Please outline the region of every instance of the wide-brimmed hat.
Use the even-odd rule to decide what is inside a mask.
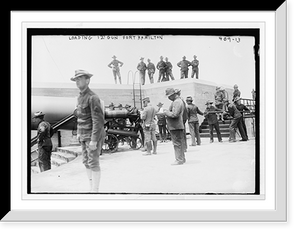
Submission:
[[[81,69],[75,71],[75,75],[71,78],[69,79],[72,81],[76,81],[76,78],[80,76],[87,76],[89,78],[93,76],[93,74],[91,74],[85,70],[79,70]]]
[[[180,91],[180,90],[172,88],[167,88],[165,92],[166,92],[166,96],[168,97],[174,94],[178,94]]]
[[[186,56],[183,56],[182,59],[186,59]]]
[[[236,84],[232,87],[237,88],[238,88],[238,85]]]
[[[144,57],[141,57],[140,60],[144,60]]]
[[[150,102],[150,98],[148,97],[146,97],[142,99],[143,102],[147,101]]]
[[[212,104],[213,104],[213,101],[209,100],[208,100],[205,105]]]
[[[36,112],[35,111],[33,118],[32,119],[36,118],[43,117],[45,114],[40,111]]]
[[[163,103],[159,102],[157,105],[158,107],[163,106]]]
[[[218,86],[217,85],[216,90],[220,90],[221,88],[222,87]]]
[[[190,96],[189,95],[186,99],[186,101],[193,101],[193,98]]]
[[[112,57],[113,59],[117,58],[114,54]]]

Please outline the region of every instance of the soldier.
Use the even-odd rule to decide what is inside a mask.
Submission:
[[[245,135],[247,140],[248,140],[247,130],[244,118],[244,112],[247,111],[245,112],[250,112],[250,110],[245,105],[241,103],[241,99],[240,97],[236,97],[234,101],[235,104],[237,108],[241,113],[242,115],[242,120],[241,118],[243,128],[244,128]]]
[[[221,87],[217,86],[216,88],[216,92],[214,96],[215,96],[215,104],[216,108],[220,109],[220,110],[224,111],[224,99],[226,98],[224,93],[221,89]],[[217,114],[218,118],[222,120],[224,123],[223,113],[219,113],[221,114]]]
[[[174,77],[172,73],[172,67],[173,67],[171,63],[170,61],[169,63],[167,56],[165,59],[166,71],[165,69],[166,73],[166,80],[169,81],[169,75],[171,78],[171,80],[174,80]]]
[[[140,75],[140,79],[141,85],[144,85],[145,83],[145,74],[147,67],[145,63],[144,64],[144,59],[142,56],[140,59],[141,62],[138,64],[137,69],[138,70]]]
[[[44,118],[45,114],[41,112],[35,112],[34,115],[33,119],[37,124],[38,125],[37,130],[37,134],[38,154],[38,164],[41,172],[46,171],[51,169],[51,159],[52,143],[51,138],[53,134],[53,130],[49,122],[45,121]]]
[[[241,97],[241,93],[238,88],[238,86],[236,83],[234,86],[233,96],[233,100],[231,101],[234,101],[236,97]]]
[[[207,104],[207,107],[204,113],[205,118],[206,118],[209,125],[210,135],[210,143],[212,143],[214,142],[213,133],[213,129],[215,128],[217,135],[219,143],[220,142],[222,142],[222,139],[219,126],[218,119],[216,113],[219,111],[223,112],[222,111],[222,110],[217,108],[212,105],[213,103],[213,101],[207,101],[206,106]]]
[[[242,138],[241,142],[242,141],[247,141],[247,138],[245,134],[244,129],[242,125],[242,115],[238,110],[234,103],[229,103],[229,100],[225,98],[224,103],[227,107],[228,112],[233,118],[229,127],[230,134],[229,141],[230,143],[235,142],[236,142],[236,128],[238,128]]]
[[[78,99],[77,108],[75,111],[77,118],[77,138],[81,145],[82,149],[83,163],[86,169],[87,175],[89,180],[90,188],[90,192],[98,192],[99,190],[100,177],[101,171],[100,173],[99,155],[100,155],[105,136],[104,125],[104,106],[100,103],[103,103],[95,93],[91,91],[89,87],[90,79],[93,75],[84,70],[75,70],[75,76],[72,77],[71,80],[76,82],[76,86],[79,88],[80,92]]]
[[[160,60],[157,65],[156,67],[159,71],[159,77],[157,82],[159,83],[160,81],[165,80],[165,71],[166,67],[165,69],[166,65],[165,62],[163,60],[163,55],[162,57],[161,55]]]
[[[167,131],[166,126],[166,118],[163,112],[163,107],[162,109],[163,103],[159,102],[157,106],[158,106],[158,111],[156,115],[158,120],[157,122],[158,128],[159,126],[159,131],[160,143],[165,142],[166,142],[166,135]]]
[[[168,109],[170,110],[164,109],[165,116],[166,114],[167,125],[170,132],[172,141],[173,143],[175,154],[175,162],[171,165],[181,165],[185,163],[186,161],[185,157],[184,134],[183,114],[184,108],[184,102],[180,97],[177,90],[177,92],[172,88],[167,88],[166,91],[166,95],[172,102],[170,108]]]
[[[157,110],[151,105],[149,97],[145,97],[143,100],[143,106],[145,107],[142,113],[141,118],[144,122],[143,123],[143,128],[145,136],[145,141],[147,149],[147,151],[145,155],[151,155],[152,144],[153,142],[153,154],[157,154],[157,141],[155,133],[156,127],[156,125],[154,121],[155,116],[157,112]]]
[[[194,59],[191,63],[192,69],[192,74],[191,76],[193,79],[194,75],[196,75],[196,79],[198,79],[199,71],[199,60],[195,59],[198,57],[195,55],[194,54]]]
[[[148,63],[147,67],[149,79],[151,84],[154,83],[153,74],[154,76],[155,70],[155,66],[153,63],[152,64],[150,59],[146,60],[148,61]]]
[[[117,76],[119,77],[119,81],[121,85],[122,84],[121,79],[120,68],[118,68],[123,66],[123,63],[120,61],[115,59],[118,58],[115,55],[111,58],[113,58],[113,61],[112,62],[108,64],[108,67],[112,68],[114,78],[115,82],[116,85],[117,83]],[[120,63],[120,67],[119,65]]]
[[[185,56],[183,56],[183,60],[177,63],[177,66],[180,67],[181,73],[181,79],[186,78],[188,78],[188,69],[189,71],[188,67],[191,66],[191,62],[187,61]]]
[[[200,145],[201,143],[200,135],[199,130],[199,120],[197,114],[202,115],[204,115],[203,114],[196,105],[192,103],[193,101],[192,97],[190,96],[189,95],[186,99],[187,105],[187,112],[189,128],[191,136],[192,144],[189,146],[196,146],[196,144],[195,137],[197,141],[197,145]]]

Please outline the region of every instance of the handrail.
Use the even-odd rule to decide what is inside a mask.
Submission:
[[[53,125],[52,126],[54,132],[55,132],[62,126],[67,123],[71,121],[75,118],[74,114],[73,113],[65,117]],[[31,141],[31,147],[35,145],[37,142],[37,136],[36,136],[32,138]]]

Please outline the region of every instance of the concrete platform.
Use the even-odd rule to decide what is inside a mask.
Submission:
[[[187,161],[184,165],[174,166],[170,164],[174,162],[174,152],[172,142],[162,143],[158,143],[158,155],[144,156],[140,150],[132,150],[127,146],[121,146],[118,152],[101,156],[101,167],[102,173],[100,187],[100,193],[107,193],[184,193],[253,193],[255,188],[255,140],[252,139],[246,142],[229,143],[227,139],[222,143],[215,142],[210,144],[208,139],[202,139],[202,145],[193,147],[189,146],[186,156]],[[88,183],[85,169],[82,163],[82,157],[78,156],[75,160],[54,169],[38,174],[31,174],[31,189],[33,193],[83,193],[88,191]],[[190,138],[187,143],[190,144]]]

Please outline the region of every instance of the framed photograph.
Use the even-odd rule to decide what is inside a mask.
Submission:
[[[2,221],[15,221],[150,222],[267,221],[286,222],[286,111],[286,67],[286,1],[282,2],[274,8],[236,11],[147,12],[141,11],[106,12],[102,11],[88,12],[11,12],[12,67],[11,82],[11,116],[21,112],[21,122],[11,127],[12,140],[21,142],[21,149],[11,148],[10,197],[10,210],[3,215]]]

